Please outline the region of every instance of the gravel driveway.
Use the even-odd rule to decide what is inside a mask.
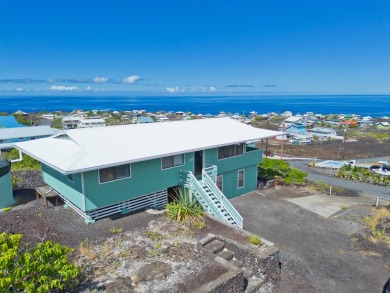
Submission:
[[[259,192],[255,192],[232,200],[234,205],[244,218],[244,228],[273,242],[280,248],[282,264],[282,279],[277,285],[274,292],[380,292],[385,282],[390,275],[390,249],[385,246],[378,247],[367,240],[363,236],[364,230],[360,220],[370,211],[369,207],[356,206],[349,214],[331,219],[325,219],[284,199],[288,198],[305,196],[300,189],[282,187],[277,189],[270,189]]]

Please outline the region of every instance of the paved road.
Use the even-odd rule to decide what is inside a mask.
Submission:
[[[362,192],[368,196],[381,197],[385,198],[390,199],[390,188],[381,186],[364,183],[356,182],[350,180],[346,180],[342,179],[332,176],[330,176],[331,172],[334,174],[336,170],[330,171],[332,170],[326,169],[321,169],[302,167],[302,165],[308,163],[305,161],[291,161],[290,165],[303,171],[308,173],[308,179],[312,181],[324,181],[333,186],[343,187],[347,189],[354,190]],[[372,161],[373,159],[368,160]]]
[[[278,293],[293,292],[307,293],[318,292],[332,292],[336,293],[359,292],[381,292],[381,288],[389,276],[389,269],[384,265],[390,261],[390,255],[386,250],[379,251],[380,255],[363,257],[360,253],[365,250],[373,250],[372,246],[366,246],[365,241],[361,240],[354,242],[349,237],[355,237],[363,231],[359,223],[365,214],[360,215],[359,208],[354,209],[355,218],[348,217],[349,214],[332,219],[322,217],[284,199],[289,198],[305,196],[294,189],[284,187],[276,189],[267,189],[257,193],[255,192],[245,196],[237,197],[231,200],[238,212],[243,216],[245,229],[275,243],[280,249],[282,268],[282,279],[277,285],[274,292]]]

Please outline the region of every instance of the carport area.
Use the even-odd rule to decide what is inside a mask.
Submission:
[[[302,188],[280,187],[276,189],[269,189],[252,193],[232,200],[234,205],[244,218],[244,228],[252,233],[257,234],[275,243],[280,249],[282,265],[282,279],[275,287],[273,292],[381,292],[385,282],[390,276],[390,250],[388,246],[378,245],[367,240],[364,224],[364,218],[370,211],[371,206],[367,202],[375,202],[371,199],[329,197],[332,208],[327,214],[334,215],[333,211],[337,208],[342,210],[337,212],[336,217],[327,217],[319,214],[313,210],[321,198],[316,196],[303,200],[299,198],[315,195]],[[349,213],[344,213],[343,204],[348,206]]]

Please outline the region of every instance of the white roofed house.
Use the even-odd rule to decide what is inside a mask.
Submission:
[[[168,123],[135,124],[118,126],[67,130],[61,134],[40,140],[15,144],[17,148],[42,163],[43,180],[55,190],[63,200],[89,222],[114,213],[126,212],[148,207],[164,208],[167,202],[169,191],[176,188],[187,191],[193,199],[197,200],[206,211],[210,211],[213,215],[232,224],[242,227],[242,218],[228,200],[257,189],[257,165],[262,161],[262,150],[255,147],[255,142],[265,138],[278,136],[280,132],[250,127],[229,118],[217,118],[182,121],[175,121]]]
[[[57,129],[53,128],[49,126],[34,126],[30,127],[26,127],[4,128],[0,128],[0,154],[1,150],[5,150],[14,148],[14,143],[23,141],[27,141],[39,139],[53,135],[61,131]]]

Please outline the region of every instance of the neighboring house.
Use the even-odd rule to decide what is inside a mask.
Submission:
[[[75,116],[67,116],[69,117],[64,117],[62,120],[62,125],[63,129],[87,128],[94,127],[99,127],[106,126],[105,120],[102,118],[98,116],[91,117]]]
[[[390,123],[388,122],[379,122],[377,125],[377,129],[386,130],[390,130]]]
[[[154,122],[152,118],[148,116],[140,116],[139,118],[138,116],[137,123],[143,124],[144,123],[152,123]]]
[[[290,137],[289,142],[294,145],[308,144],[312,142],[313,140],[313,136],[311,134],[301,135],[297,134],[299,135],[294,135]]]
[[[337,135],[337,132],[334,130],[329,128],[315,127],[316,128],[309,129],[308,132],[309,132],[314,136],[320,137],[327,138],[333,137]]]
[[[257,189],[257,167],[262,159],[262,150],[254,147],[254,142],[282,134],[278,132],[251,127],[228,118],[205,119],[164,123],[138,124],[85,129],[68,130],[61,134],[44,139],[16,144],[17,148],[42,163],[43,180],[57,192],[63,200],[89,222],[116,213],[130,211],[148,207],[164,208],[168,200],[168,190],[179,187],[198,200],[204,209],[219,218],[238,226],[242,227],[242,219],[227,199],[245,194]]]
[[[287,128],[285,132],[290,135],[306,135],[306,125],[302,123],[294,123],[288,128]]]
[[[284,124],[285,126],[289,126],[296,123],[300,122],[301,124],[304,120],[304,117],[302,116],[292,116],[288,118],[281,124]]]
[[[27,141],[44,138],[50,136],[59,132],[60,131],[49,126],[34,126],[32,127],[27,127],[5,128],[0,128],[0,150],[11,149],[14,147],[14,143],[18,142]]]
[[[50,120],[53,120],[55,115],[53,114],[44,114],[40,116],[44,119]]]
[[[104,119],[99,117],[86,117],[83,119],[81,119],[77,126],[79,128],[86,128],[97,127],[101,127],[106,126],[106,123]]]

